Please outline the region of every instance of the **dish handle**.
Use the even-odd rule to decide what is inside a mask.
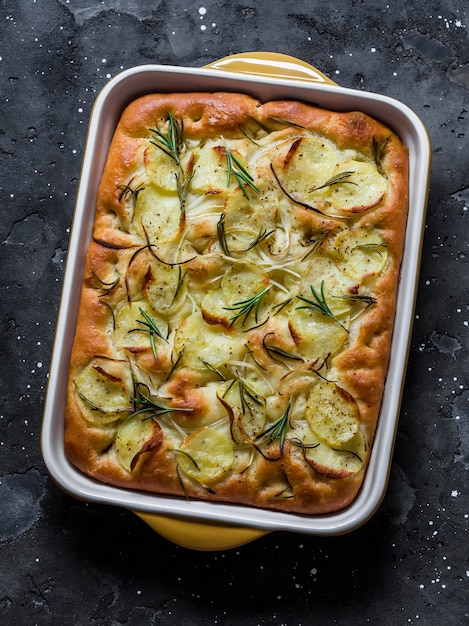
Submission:
[[[216,524],[205,521],[201,522],[163,515],[150,514],[134,511],[134,513],[160,535],[182,547],[200,551],[217,551],[235,548],[255,540],[265,535],[268,531],[235,526]]]
[[[212,62],[206,65],[206,68],[245,74],[260,76],[280,78],[290,80],[299,80],[303,81],[337,86],[337,84],[313,66],[301,60],[286,54],[271,52],[262,52],[257,52],[241,53],[228,56]]]

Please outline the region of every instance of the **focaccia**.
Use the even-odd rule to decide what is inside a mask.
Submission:
[[[115,486],[193,499],[219,501],[304,514],[321,514],[340,510],[353,501],[363,481],[373,443],[387,371],[408,207],[408,150],[392,130],[361,112],[334,112],[296,101],[261,102],[247,95],[231,93],[149,94],[128,105],[115,131],[98,191],[93,234],[87,254],[69,376],[65,422],[65,452],[72,463],[89,476]]]

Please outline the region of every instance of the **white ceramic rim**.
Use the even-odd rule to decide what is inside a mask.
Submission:
[[[58,317],[43,419],[41,441],[43,457],[51,477],[65,491],[76,498],[91,502],[114,505],[145,513],[175,516],[191,520],[268,530],[282,530],[321,535],[339,535],[358,528],[374,514],[382,501],[387,484],[398,420],[413,319],[426,209],[431,156],[428,135],[420,119],[405,105],[389,97],[327,84],[315,84],[297,80],[245,75],[213,69],[180,67],[165,65],[142,65],[122,72],[109,82],[97,97],[91,116],[68,251],[61,303]],[[228,504],[187,500],[116,488],[87,477],[70,464],[64,453],[63,437],[66,382],[79,300],[77,285],[81,284],[85,255],[91,235],[97,187],[105,162],[109,145],[120,114],[127,104],[138,96],[154,92],[224,91],[249,93],[262,100],[295,98],[334,110],[361,110],[390,126],[408,146],[410,158],[410,207],[398,294],[398,301],[388,374],[381,411],[369,465],[361,490],[352,504],[340,512],[328,515],[306,516]]]

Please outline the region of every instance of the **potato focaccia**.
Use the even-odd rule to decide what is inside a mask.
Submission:
[[[354,500],[366,471],[381,404],[389,356],[408,206],[408,149],[390,129],[361,112],[334,112],[296,101],[261,102],[247,95],[231,93],[149,94],[129,104],[118,123],[98,191],[93,237],[88,250],[69,376],[65,424],[65,451],[72,463],[89,476],[116,486],[187,498],[221,501],[304,514],[320,514],[340,510]]]

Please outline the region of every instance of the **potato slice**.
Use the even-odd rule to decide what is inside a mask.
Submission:
[[[250,247],[259,235],[265,231],[269,231],[275,228],[278,203],[276,196],[271,193],[251,194],[248,200],[239,188],[235,188],[227,197],[224,204],[224,228],[226,241],[229,251],[234,253],[243,251]]]
[[[306,405],[306,418],[311,429],[321,441],[332,447],[343,446],[357,435],[360,423],[360,414],[357,403],[348,392],[332,382],[319,381],[312,390]]]
[[[323,358],[338,351],[347,339],[348,332],[333,319],[308,309],[294,309],[290,312],[288,323],[291,335],[301,355],[309,360],[316,358]]]
[[[112,362],[102,362],[94,361],[87,365],[75,380],[76,392],[81,403],[83,415],[87,421],[99,424],[105,424],[113,422],[121,417],[121,413],[130,410],[130,398],[125,381],[118,371],[112,373]]]
[[[259,267],[254,264],[246,263],[239,263],[231,267],[225,274],[221,282],[221,288],[225,299],[229,302],[234,302],[244,300],[253,297],[267,286],[269,281],[267,276]]]
[[[249,440],[252,440],[262,432],[264,428],[266,417],[266,406],[265,399],[255,383],[255,382],[241,378],[237,384],[233,385],[227,395],[223,398],[230,406],[232,413],[232,422],[231,426],[233,438],[240,443],[245,443]]]
[[[346,478],[360,471],[365,461],[366,457],[367,448],[365,439],[360,431],[342,448],[337,447],[333,448],[329,446],[316,437],[312,431],[307,426],[302,428],[300,433],[294,432],[289,436],[297,442],[301,442],[305,460],[318,474],[331,478]]]
[[[189,436],[180,443],[177,459],[179,466],[187,476],[202,483],[209,483],[220,480],[230,471],[234,458],[233,444],[230,437],[226,432],[210,427],[204,427]]]
[[[305,278],[303,281],[301,295],[309,299],[313,296],[310,286],[311,284],[319,296],[321,293],[321,283],[324,281],[322,289],[327,304],[334,316],[338,317],[345,316],[349,313],[351,306],[349,301],[343,297],[349,295],[355,291],[356,282],[342,273],[334,260],[321,256],[319,257],[313,257],[309,262]]]
[[[180,203],[177,194],[168,194],[160,191],[154,186],[149,185],[139,193],[136,201],[133,225],[137,235],[144,241],[148,238],[152,245],[161,245],[173,242],[179,233],[181,213],[180,208]]]
[[[300,200],[306,201],[318,196],[317,188],[322,186],[331,177],[338,162],[338,155],[331,143],[325,139],[317,136],[295,138],[285,156],[283,172],[279,173],[289,193],[297,195]]]
[[[231,324],[230,318],[232,317],[232,312],[227,309],[227,304],[220,290],[216,290],[214,289],[206,293],[202,299],[201,306],[201,312],[204,319],[209,325],[221,324],[224,328],[229,328]]]
[[[228,361],[234,359],[238,361],[245,349],[242,342],[237,338],[220,329],[216,326],[211,326],[205,322],[200,312],[196,311],[183,322],[176,331],[174,345],[177,352],[182,355],[181,363],[198,371],[207,371],[204,362],[215,368],[220,368]]]
[[[234,266],[227,271],[224,276],[221,283],[221,288],[223,296],[228,308],[227,312],[232,324],[237,323],[242,326],[247,325],[254,325],[262,318],[265,313],[266,298],[269,288],[269,278],[259,267],[253,264],[243,263]]]
[[[145,297],[154,309],[160,311],[164,312],[173,307],[176,303],[180,303],[184,296],[187,290],[183,277],[184,270],[179,266],[171,266],[154,260],[149,267],[142,284],[142,290]]]
[[[177,188],[177,176],[181,174],[180,169],[175,161],[161,149],[151,144],[145,149],[144,156],[144,162],[150,182],[162,190],[176,192]]]
[[[115,316],[114,342],[122,348],[134,353],[146,351],[152,346],[146,315],[150,318],[161,335],[161,337],[155,332],[152,333],[156,354],[160,348],[165,348],[165,339],[168,333],[168,323],[154,311],[147,301],[138,301],[124,304]]]
[[[330,196],[335,207],[345,212],[354,213],[361,213],[370,209],[378,205],[383,199],[387,190],[387,181],[378,171],[375,165],[367,162],[352,160],[340,163],[333,172],[333,178],[349,173],[351,174],[345,178],[343,182],[329,186]]]
[[[146,419],[140,415],[135,415],[127,419],[119,426],[114,444],[116,456],[119,462],[127,471],[131,472],[135,469],[140,458],[145,453],[159,448],[163,440],[163,432],[160,425],[154,420],[150,419]]]
[[[226,150],[224,145],[219,142],[209,141],[201,148],[197,152],[196,160],[194,168],[194,173],[190,185],[191,191],[200,194],[220,195],[227,192],[227,169]]]
[[[388,255],[385,243],[377,232],[361,230],[359,231],[343,231],[335,238],[332,244],[337,254],[337,263],[341,272],[349,278],[360,282],[364,279],[378,275],[383,269],[387,263]]]

